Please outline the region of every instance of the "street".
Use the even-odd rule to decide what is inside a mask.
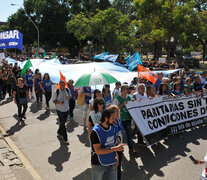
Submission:
[[[90,145],[87,136],[87,129],[83,127],[81,106],[76,106],[74,120],[67,123],[67,128],[70,145],[66,146],[62,141],[57,138],[57,132],[58,124],[55,108],[51,100],[51,112],[45,110],[45,105],[43,102],[42,107],[37,107],[36,102],[32,101],[29,105],[26,115],[25,125],[23,124],[19,124],[17,120],[17,108],[13,101],[2,101],[0,105],[0,124],[18,147],[31,163],[33,166],[44,180],[65,180],[63,179],[86,180],[91,179],[90,152]],[[199,179],[202,169],[202,165],[195,166],[188,157],[190,155],[202,160],[206,153],[207,141],[207,127],[201,127],[185,132],[171,136],[167,139],[157,144],[147,148],[136,144],[138,140],[134,138],[135,148],[138,152],[136,156],[129,156],[127,147],[125,147],[124,155],[122,163],[122,180],[146,180],[150,179],[155,180],[194,180]]]

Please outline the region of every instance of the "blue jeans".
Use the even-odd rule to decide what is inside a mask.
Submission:
[[[127,141],[129,149],[130,149],[134,148],[132,146],[132,133],[131,124],[131,120],[124,120],[126,121],[122,121],[122,126],[126,133],[127,139]]]
[[[97,165],[92,165],[92,180],[102,180],[104,176],[107,180],[117,180],[117,167],[114,165],[107,166]]]

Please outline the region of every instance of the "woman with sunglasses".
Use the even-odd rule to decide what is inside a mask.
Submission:
[[[88,130],[88,138],[90,141],[90,134],[93,126],[100,123],[100,121],[99,123],[102,113],[102,112],[104,108],[104,102],[103,98],[97,98],[94,100],[93,109],[94,110],[89,113]]]
[[[22,78],[18,78],[17,83],[17,85],[15,89],[14,87],[13,94],[14,103],[17,104],[18,112],[18,116],[20,121],[22,121],[23,118],[26,119],[25,114],[28,106],[27,103],[28,105],[28,100],[30,101],[29,97],[29,93],[27,88],[26,85],[25,86]],[[22,109],[23,107],[23,111]]]

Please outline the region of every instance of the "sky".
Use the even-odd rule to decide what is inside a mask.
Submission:
[[[23,5],[23,1],[25,0],[0,0],[0,22],[6,22],[8,17],[17,11],[20,7],[18,6],[11,6],[11,3],[22,5]]]

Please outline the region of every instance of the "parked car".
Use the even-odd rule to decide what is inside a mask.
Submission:
[[[183,56],[183,59],[186,60],[192,60],[193,58],[191,54],[187,54]]]

